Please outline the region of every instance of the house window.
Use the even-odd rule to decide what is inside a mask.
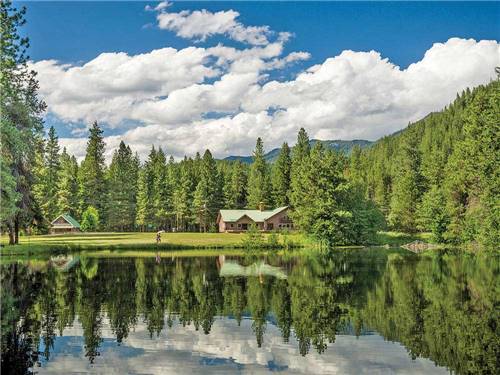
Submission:
[[[273,223],[268,223],[267,226],[268,231],[269,230],[273,230],[274,228],[274,227]]]
[[[237,224],[237,227],[240,228],[241,228],[241,224]]]
[[[231,222],[230,227],[233,228],[234,226],[233,222],[232,224]]]

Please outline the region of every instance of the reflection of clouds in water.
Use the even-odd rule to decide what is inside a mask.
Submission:
[[[231,373],[265,373],[271,370],[286,372],[313,374],[398,374],[448,373],[445,369],[437,368],[430,360],[422,359],[412,360],[404,347],[396,343],[387,342],[377,335],[361,336],[358,340],[355,336],[337,335],[335,343],[330,345],[324,354],[319,355],[313,349],[304,357],[299,354],[297,341],[291,336],[289,343],[283,343],[280,331],[276,326],[268,324],[262,347],[258,348],[251,326],[252,320],[243,320],[239,328],[235,320],[224,318],[216,320],[209,335],[195,330],[193,325],[185,327],[175,322],[173,327],[164,329],[158,337],[150,338],[147,327],[140,319],[138,324],[121,346],[108,342],[115,338],[108,321],[104,320],[102,332],[103,344],[99,349],[101,355],[96,358],[94,365],[90,365],[84,354],[81,324],[77,323],[64,331],[64,337],[57,338],[54,352],[50,361],[37,369],[40,374],[89,372],[111,374],[136,373],[159,374]],[[60,339],[66,341],[72,348],[59,344]],[[80,345],[80,352],[76,351],[75,345]]]

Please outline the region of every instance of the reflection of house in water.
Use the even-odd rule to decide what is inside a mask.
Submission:
[[[233,260],[226,260],[224,255],[220,255],[217,260],[217,264],[219,271],[219,277],[230,277],[241,276],[246,277],[253,276],[258,277],[267,276],[271,276],[280,279],[286,279],[287,277],[286,273],[279,267],[272,266],[267,264],[263,261],[256,262],[248,266],[244,266],[240,265],[237,261]]]
[[[65,272],[68,271],[74,266],[79,263],[79,257],[75,257],[71,255],[57,255],[59,256],[54,256],[50,258],[50,262],[57,270]]]

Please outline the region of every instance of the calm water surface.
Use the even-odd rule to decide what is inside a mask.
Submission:
[[[2,374],[26,373],[53,374],[85,373],[124,374],[266,373],[270,372],[320,374],[448,374],[493,374],[500,368],[499,303],[499,256],[476,256],[458,253],[417,255],[399,250],[362,250],[335,251],[331,255],[246,257],[222,256],[181,258],[163,257],[94,257],[78,254],[72,256],[21,260],[4,258],[1,263],[2,351]]]

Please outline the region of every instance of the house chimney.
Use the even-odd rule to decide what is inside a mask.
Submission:
[[[264,207],[264,202],[260,202],[259,205],[259,209],[260,211],[264,211],[265,205]]]

